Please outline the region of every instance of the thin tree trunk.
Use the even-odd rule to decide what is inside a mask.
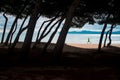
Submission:
[[[11,35],[10,40],[9,47],[9,49],[12,43],[13,36],[17,29],[17,21],[15,27],[15,28]]]
[[[106,44],[108,33],[111,31],[108,30],[106,34],[106,36],[104,42],[104,46],[105,48]]]
[[[37,0],[35,6],[35,8],[30,18],[30,20],[28,24],[28,29],[26,35],[25,40],[23,44],[22,48],[24,55],[24,57],[28,57],[28,54],[30,50],[32,39],[35,27],[36,23],[38,19],[39,11],[41,3],[41,0]]]
[[[24,24],[28,17],[28,16],[27,14],[23,21],[21,25],[18,33],[22,30]]]
[[[55,30],[51,35],[48,41],[43,48],[41,53],[43,54],[46,53],[47,48],[50,44],[54,37],[61,24],[64,19],[61,19],[58,25]]]
[[[50,21],[51,20],[46,20],[48,21],[44,21],[38,31],[38,32],[36,39],[36,43],[38,39],[41,31],[42,29],[44,24]]]
[[[50,21],[41,34],[39,39],[38,40],[38,45],[40,43],[43,38],[43,37],[45,33],[45,32],[55,19],[58,18],[58,15]]]
[[[5,45],[7,46],[11,35],[15,25],[18,19],[18,17],[17,15],[14,21],[8,34],[6,40],[4,44]]]
[[[57,25],[61,19],[60,19],[54,23],[47,32],[47,33],[42,36],[41,35],[41,40],[49,34],[55,25]],[[47,41],[47,43],[48,43],[48,42]]]
[[[26,20],[27,20],[28,14],[23,21],[20,28],[16,37],[11,47],[12,48],[14,48],[16,45],[22,32],[26,29],[27,29],[27,26],[23,28],[23,26]]]
[[[114,26],[114,24],[112,24],[109,35],[109,43],[106,45],[109,46],[111,45],[111,40],[112,42],[111,36]]]
[[[60,34],[55,47],[53,51],[55,52],[53,52],[54,56],[55,59],[60,59],[61,55],[64,45],[67,34],[70,27],[71,22],[74,15],[75,10],[79,4],[80,0],[74,0],[69,9],[67,13],[65,22]]]
[[[6,15],[5,14],[4,12],[3,15],[5,19],[4,29],[3,32],[1,41],[1,45],[4,41],[4,38],[7,25],[8,19]]]
[[[14,55],[13,49],[11,47],[12,43],[12,39],[15,32],[17,28],[17,22],[15,25],[15,28],[10,37],[10,41],[8,47],[8,52],[10,55]]]
[[[113,29],[114,27],[115,29],[114,24],[112,24],[110,30],[107,31],[106,36],[104,42],[104,48],[106,46],[106,42],[108,34],[109,32],[109,41],[112,41],[111,40],[111,32]],[[110,43],[112,42],[108,42]],[[107,44],[107,46],[108,46],[108,45]]]
[[[46,33],[47,34],[43,33],[45,34],[41,36],[41,40],[42,39],[48,35],[56,24],[61,20],[59,20],[55,22]]]
[[[39,36],[44,24],[52,20],[46,20],[48,21],[44,21],[38,31],[37,35],[36,40],[32,48],[35,49],[37,44],[38,44],[38,42]]]
[[[58,18],[58,15],[56,17],[50,20],[50,22],[47,25],[41,34],[41,33],[40,38],[38,34],[37,37],[38,39],[36,40],[35,44],[34,44],[33,49],[35,49],[38,43],[39,44],[41,41],[46,30],[47,30],[47,29],[57,17]],[[40,33],[40,30],[39,30],[39,33]],[[42,28],[41,28],[42,29]],[[39,38],[38,37],[39,37]]]
[[[24,10],[28,3],[25,3],[24,7],[23,7],[16,17],[14,21],[8,34],[6,40],[4,44],[7,45],[8,45],[9,40],[12,33],[14,29],[14,27],[19,17]]]
[[[101,50],[102,42],[104,34],[104,33],[107,27],[107,22],[110,16],[110,15],[109,13],[106,19],[106,21],[102,30],[99,42],[98,48],[98,52],[102,51]]]

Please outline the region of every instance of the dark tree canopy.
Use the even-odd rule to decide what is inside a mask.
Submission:
[[[36,22],[39,16],[40,15],[49,18],[53,18],[58,15],[58,17],[63,17],[63,15],[65,20],[66,20],[68,15],[69,10],[71,7],[72,4],[73,6],[72,7],[76,6],[76,5],[73,4],[74,1],[78,1],[79,2],[77,7],[75,7],[74,13],[73,14],[71,18],[72,21],[69,21],[71,25],[69,26],[76,27],[81,27],[85,24],[89,22],[91,24],[92,24],[96,23],[95,19],[99,19],[100,20],[99,23],[100,24],[108,23],[111,24],[113,23],[118,24],[120,23],[120,5],[119,0],[79,0],[81,1],[77,0],[1,0],[0,5],[0,12],[4,12],[4,13],[16,16],[20,15],[19,16],[19,18],[26,17],[24,16],[29,15],[31,18],[31,20],[29,21],[34,22],[30,24],[31,28],[28,27],[28,29],[35,28],[33,28],[33,26],[35,27]],[[106,19],[109,14],[110,14],[109,20],[108,18],[106,21]],[[33,33],[34,30],[32,30],[32,33]],[[29,33],[31,32],[30,30]],[[36,8],[36,12],[35,10]],[[32,35],[34,34],[30,34]],[[27,34],[26,36],[28,36]]]
[[[77,9],[76,8],[75,16],[80,17],[86,17],[90,19],[87,19],[91,21],[91,15],[98,13],[96,14],[106,13],[110,13],[115,15],[118,16],[120,9],[119,4],[120,4],[118,0],[104,0],[106,1],[98,0],[81,0],[79,5]],[[74,0],[42,0],[41,4],[42,3],[40,6],[41,8],[39,12],[41,14],[44,16],[48,17],[52,17],[59,13],[62,14],[66,14],[66,11],[68,11],[69,7]],[[30,13],[28,14],[32,13],[33,10],[36,2],[36,0],[2,0],[0,3],[0,11],[2,12],[6,12],[10,14],[15,15],[20,11],[20,9],[26,5],[27,5],[25,9],[21,15],[22,16],[23,16],[28,13]]]

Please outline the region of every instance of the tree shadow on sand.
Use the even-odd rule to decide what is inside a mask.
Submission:
[[[26,62],[21,60],[20,55],[20,48],[16,48],[15,51],[16,55],[8,56],[7,51],[9,49],[5,48],[0,48],[0,79],[2,80],[7,79],[18,80],[16,79],[27,80],[67,80],[113,80],[117,79],[119,80],[120,77],[119,72],[120,72],[119,67],[120,53],[119,54],[120,48],[118,47],[113,46],[109,47],[106,47],[102,49],[101,53],[99,53],[98,54],[97,49],[89,49],[81,48],[70,46],[65,44],[61,59],[57,64],[55,63],[54,62],[52,58],[52,49],[53,49],[55,44],[51,44],[47,50],[47,54],[43,56],[40,55],[41,47],[41,46],[38,48],[30,51],[32,52],[29,55],[29,60]],[[43,43],[42,45],[44,45]]]
[[[103,48],[101,52],[98,52],[97,49],[89,49],[76,47],[65,44],[64,47],[62,55],[59,62],[55,63],[56,61],[57,60],[53,60],[53,55],[52,51],[55,45],[56,44],[50,44],[50,45],[47,50],[44,56],[40,53],[45,43],[40,44],[37,49],[31,49],[31,52],[29,54],[28,59],[27,61],[23,60],[22,59],[22,55],[20,45],[21,47],[22,43],[18,43],[18,44],[14,51],[14,55],[13,55],[9,53],[8,55],[8,48],[2,47],[0,49],[0,64],[3,65],[7,64],[12,65],[12,64],[15,65],[38,65],[36,66],[41,65],[39,66],[44,65],[60,65],[77,66],[94,66],[99,65],[97,66],[105,65],[109,65],[113,66],[118,65],[120,64],[116,62],[120,60],[120,47],[113,46],[109,47],[107,47]]]

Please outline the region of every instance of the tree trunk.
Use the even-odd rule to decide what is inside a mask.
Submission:
[[[108,34],[110,31],[111,30],[108,30],[105,37],[104,44],[104,48],[106,46],[106,42]]]
[[[45,45],[42,50],[42,54],[46,53],[47,48],[50,44],[55,35],[61,24],[64,19],[61,19],[58,25],[55,30],[51,35],[48,41]]]
[[[112,24],[110,30],[107,31],[107,33],[106,33],[105,41],[104,41],[104,48],[106,46],[106,40],[107,40],[107,37],[109,32],[109,43],[107,44],[107,46],[110,46],[111,43],[111,33],[112,33],[113,28],[116,28],[114,27],[114,24]],[[109,44],[109,45],[108,45]]]
[[[107,22],[110,16],[110,15],[109,13],[106,19],[106,21],[102,30],[99,42],[98,48],[98,52],[102,51],[101,50],[102,42],[104,34],[104,33],[107,27]]]
[[[4,44],[7,45],[8,45],[9,40],[14,29],[14,27],[19,17],[26,7],[28,3],[25,3],[24,7],[22,8],[16,17],[14,21],[8,34],[6,40]]]
[[[56,21],[46,33],[47,34],[43,33],[45,34],[41,37],[43,39],[45,37],[50,33],[53,28],[60,20]]]
[[[40,29],[37,36],[35,44],[33,45],[33,49],[35,49],[38,43],[39,44],[43,38],[45,32],[47,29],[52,23],[59,16],[57,15],[56,17],[50,20],[50,22],[48,23],[44,30],[43,30],[43,32],[41,33],[40,37],[39,37],[39,34],[42,28],[42,27]],[[49,20],[45,22],[45,23],[48,22]],[[44,23],[44,22],[43,22]],[[43,26],[43,25],[42,26]],[[39,37],[39,38],[38,38]]]
[[[48,21],[44,21],[40,27],[38,31],[36,39],[34,44],[32,48],[35,49],[37,44],[38,44],[38,42],[39,36],[44,24],[52,20],[46,20]]]
[[[27,26],[23,28],[23,26],[28,16],[28,14],[23,21],[20,28],[16,37],[11,47],[12,48],[14,48],[16,45],[22,32],[26,29],[27,29]]]
[[[17,15],[14,21],[8,34],[6,40],[4,44],[7,46],[11,35],[14,29],[14,27],[19,17],[17,16],[19,15]]]
[[[114,23],[113,25],[112,23],[109,35],[109,43],[106,45],[109,46],[111,45],[111,40],[112,42],[111,35],[114,27]]]
[[[55,19],[58,18],[58,15],[50,21],[47,25],[43,31],[40,36],[40,38],[39,38],[37,43],[40,43],[44,36],[45,32]]]
[[[23,44],[22,49],[25,56],[26,57],[27,57],[30,49],[33,35],[36,23],[38,19],[39,11],[41,3],[41,0],[37,0],[35,6],[35,8],[30,18],[30,20],[28,24],[28,29],[26,34],[24,43]]]
[[[5,12],[3,15],[5,19],[4,29],[3,32],[1,41],[1,45],[4,41],[4,39],[6,28],[8,20],[8,19],[5,14]]]
[[[38,31],[38,32],[36,39],[36,43],[39,38],[39,36],[44,24],[50,21],[51,20],[46,20],[48,21],[44,21],[41,26],[39,30]]]
[[[54,56],[55,59],[60,59],[61,55],[64,45],[67,34],[70,27],[71,22],[74,15],[75,10],[79,4],[80,0],[74,0],[69,9],[67,13],[65,22],[60,34],[55,47],[53,51],[55,52],[53,52]]]
[[[15,28],[11,35],[10,39],[9,48],[10,48],[12,42],[13,36],[15,32],[17,29],[17,21],[15,27]]]

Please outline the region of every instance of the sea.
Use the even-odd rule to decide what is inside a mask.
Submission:
[[[99,42],[101,32],[104,25],[105,24],[101,25],[97,24],[98,23],[92,24],[86,23],[83,27],[77,28],[74,27],[74,26],[69,29],[66,39],[65,43],[69,43],[82,44],[87,44],[88,42],[88,38],[90,42],[92,44],[98,44]],[[111,38],[112,38],[112,44],[120,44],[120,25],[116,25],[116,26],[113,30]],[[44,22],[42,21],[48,20],[49,20],[49,19],[45,17],[41,17],[37,22],[36,27],[34,31],[34,33],[32,41],[34,42],[36,39],[37,33],[40,27],[40,25]],[[7,26],[5,37],[5,39],[7,35],[13,22],[15,18],[14,16],[10,15],[5,15],[8,17],[8,21]],[[0,15],[0,41],[1,41],[3,30],[4,25],[5,21],[5,19],[2,15],[2,12]],[[61,30],[63,25],[64,25],[64,21],[58,30],[52,41],[52,43],[56,43]],[[18,25],[17,30],[13,36],[12,42],[13,42],[19,29],[21,24],[23,20],[24,19],[19,19],[18,21]],[[42,42],[46,42],[48,41],[50,36],[54,30],[55,30],[56,26],[51,30],[50,34],[47,35],[42,41]],[[22,42],[23,42],[25,37],[26,31],[24,31],[21,35],[19,41]],[[108,24],[107,28],[105,32],[106,33],[110,28],[111,24]],[[27,25],[29,21],[29,16],[28,18],[24,25],[25,26]],[[44,29],[45,28],[43,27],[41,32],[42,34],[42,32]],[[103,42],[104,42],[105,36],[104,34]],[[109,40],[110,39],[107,39],[107,43]],[[46,31],[50,30],[49,29],[49,26],[48,29]],[[45,23],[44,27],[45,25],[46,25]]]

